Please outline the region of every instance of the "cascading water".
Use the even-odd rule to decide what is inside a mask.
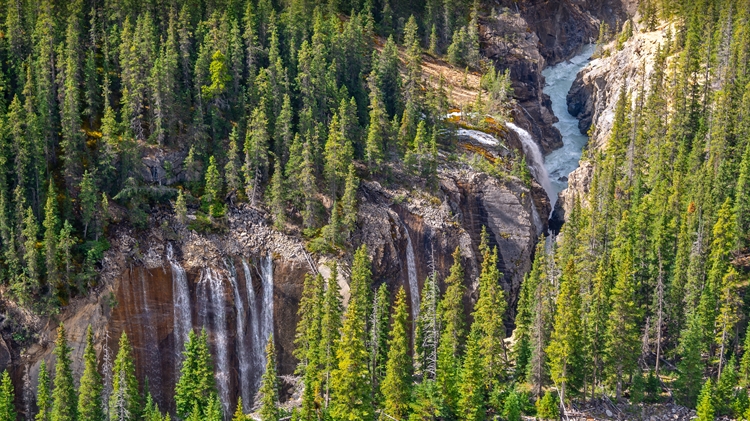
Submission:
[[[167,243],[167,259],[171,266],[172,278],[173,302],[174,319],[173,322],[176,364],[176,368],[179,373],[184,345],[188,338],[189,332],[193,329],[190,302],[190,293],[185,270],[182,267],[174,258],[172,243]]]
[[[550,199],[553,207],[557,196],[552,187],[547,170],[544,165],[544,158],[538,145],[527,131],[507,121],[506,126],[515,132],[518,136],[522,143],[523,150],[526,155],[532,174],[537,181],[544,189]]]
[[[140,277],[144,319],[142,320],[145,337],[145,346],[149,358],[146,364],[148,372],[147,377],[152,387],[153,398],[158,402],[163,402],[161,392],[162,387],[161,370],[158,364],[159,358],[158,336],[156,330],[156,324],[153,319],[150,307],[148,302],[146,278],[146,271],[141,271]]]
[[[414,325],[416,326],[417,319],[419,314],[420,298],[418,282],[416,268],[414,252],[412,243],[408,229],[404,226],[406,232],[407,244],[406,253],[407,271],[409,284],[412,318]]]
[[[225,413],[230,413],[230,370],[228,350],[228,333],[226,315],[224,287],[221,276],[210,267],[203,271],[198,287],[199,315],[204,327],[208,325],[209,306],[212,318],[210,328],[215,349],[213,353],[216,357],[215,376],[220,399]]]
[[[248,409],[252,401],[251,364],[251,355],[248,354],[245,344],[246,336],[246,325],[247,315],[244,301],[241,296],[237,279],[235,267],[233,262],[229,260],[226,265],[234,295],[235,306],[237,313],[237,317],[235,341],[237,354],[239,363],[239,374],[240,396],[242,397],[244,409]]]
[[[251,346],[251,355],[250,357],[251,371],[255,377],[253,380],[253,390],[257,389],[258,378],[257,374],[263,367],[262,363],[264,354],[261,339],[260,313],[254,287],[253,288],[251,273],[249,265],[244,258],[242,261],[248,299],[248,305],[250,316]],[[250,406],[253,400],[248,400],[246,405]]]
[[[261,275],[263,287],[262,296],[262,312],[261,341],[264,351],[268,340],[273,333],[273,289],[274,285],[273,276],[273,262],[270,252],[266,257],[262,259],[261,271]],[[265,368],[265,351],[261,352],[263,365]]]
[[[545,159],[545,165],[550,176],[555,198],[557,198],[557,194],[566,188],[568,183],[567,176],[578,167],[583,147],[588,143],[588,136],[581,134],[578,124],[580,122],[568,112],[567,95],[579,71],[587,64],[595,49],[594,45],[585,46],[580,54],[567,61],[545,69],[542,73],[547,83],[542,91],[550,97],[552,111],[559,120],[554,126],[559,130],[562,136],[563,146],[547,155]]]

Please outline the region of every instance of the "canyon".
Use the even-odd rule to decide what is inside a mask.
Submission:
[[[230,413],[240,396],[249,411],[265,364],[264,348],[269,337],[276,343],[279,373],[291,376],[297,363],[292,354],[298,305],[305,275],[330,274],[329,263],[336,261],[341,269],[338,281],[346,301],[351,253],[310,255],[301,236],[272,229],[268,212],[245,203],[229,207],[225,232],[197,233],[178,221],[170,208],[161,208],[149,215],[148,229],[138,231],[124,222],[114,224],[109,230],[110,249],[104,254],[97,286],[88,296],[72,300],[57,316],[41,318],[7,303],[9,318],[35,333],[20,345],[7,338],[0,344],[0,362],[12,368],[18,386],[27,371],[34,386],[41,361],[51,365],[56,326],[64,323],[73,352],[74,372],[80,376],[86,328],[93,326],[98,355],[115,352],[118,337],[125,331],[133,344],[138,377],[142,384],[147,381],[155,400],[163,410],[174,411],[171,395],[179,372],[181,353],[189,331],[205,329],[209,336],[219,392],[225,412]],[[517,2],[498,2],[503,12],[480,19],[481,52],[500,72],[509,69],[516,102],[508,132],[495,144],[479,143],[464,135],[459,139],[498,157],[506,146],[525,151],[535,179],[529,187],[515,177],[499,179],[443,159],[438,172],[439,189],[432,195],[373,179],[362,182],[358,194],[359,210],[351,244],[367,244],[376,286],[386,282],[391,292],[403,284],[412,316],[418,313],[420,289],[426,277],[436,272],[440,286],[450,267],[454,248],[459,247],[466,272],[465,306],[468,310],[476,298],[480,259],[478,247],[482,226],[487,228],[491,246],[498,246],[502,283],[509,305],[505,324],[511,334],[520,287],[530,268],[537,240],[547,231],[551,212],[568,207],[571,195],[586,191],[586,165],[574,171],[558,202],[556,181],[548,176],[541,157],[564,145],[549,96],[544,93],[543,69],[576,56],[597,35],[599,20],[620,20],[633,14],[634,2],[603,1],[559,2],[528,0]],[[606,116],[619,85],[607,78],[631,78],[632,74],[612,72],[619,54],[634,54],[631,49],[613,55],[606,64],[595,62],[579,75],[568,98],[570,112],[582,120],[583,130],[590,119],[597,129],[592,142],[599,146],[606,132]],[[167,182],[167,166],[184,156],[146,154],[140,171]],[[638,44],[629,43],[627,48],[639,49]]]

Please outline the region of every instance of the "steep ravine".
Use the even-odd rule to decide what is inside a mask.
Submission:
[[[309,256],[300,237],[272,230],[267,213],[243,203],[228,210],[228,232],[199,234],[176,222],[170,208],[151,213],[147,230],[137,231],[123,223],[111,227],[109,235],[112,247],[104,254],[99,285],[88,297],[74,300],[54,318],[38,318],[18,311],[13,314],[38,331],[38,339],[23,350],[0,342],[0,359],[10,364],[18,387],[27,368],[34,387],[41,360],[51,363],[56,324],[64,322],[73,352],[74,370],[78,378],[86,328],[93,326],[98,355],[114,352],[119,334],[126,331],[133,344],[139,381],[147,381],[161,409],[173,411],[171,399],[179,368],[180,352],[188,329],[207,328],[224,407],[232,409],[238,396],[252,396],[263,366],[262,352],[265,339],[273,332],[281,375],[291,374],[297,364],[291,354],[298,306],[305,274],[330,273],[325,263],[333,259],[342,265],[342,274],[338,280],[346,300],[350,250],[334,256]],[[511,176],[501,181],[463,165],[443,163],[439,171],[439,190],[432,195],[387,185],[379,179],[363,181],[358,196],[360,206],[351,244],[368,244],[376,284],[387,283],[392,291],[403,284],[411,299],[429,274],[435,271],[443,280],[452,264],[452,251],[460,245],[466,273],[466,304],[468,309],[475,298],[480,261],[477,249],[482,226],[488,227],[491,245],[498,246],[503,287],[510,302],[508,323],[511,328],[515,305],[523,277],[530,269],[534,248],[551,210],[544,190],[536,183],[530,188]],[[546,153],[562,144],[543,89],[544,80],[541,74],[547,63],[571,57],[588,37],[559,37],[566,30],[558,26],[557,42],[543,41],[523,17],[539,17],[548,9],[536,8],[534,14],[509,14],[481,21],[482,51],[501,70],[510,69],[518,105],[513,117],[518,127],[530,133]],[[166,174],[164,156],[145,155],[142,164],[144,174]],[[583,13],[550,20],[569,29],[576,23],[593,22],[591,16]],[[520,148],[520,140],[509,134],[508,143]]]

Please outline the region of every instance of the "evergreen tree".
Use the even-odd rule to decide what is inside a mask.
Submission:
[[[262,107],[258,107],[253,112],[248,127],[244,146],[245,158],[245,162],[243,168],[245,174],[246,184],[246,194],[253,204],[255,200],[255,192],[260,182],[267,173],[268,168],[268,155],[267,153],[269,140],[268,129],[269,122]]]
[[[40,364],[37,389],[36,402],[38,411],[35,417],[35,421],[47,421],[51,420],[51,416],[52,398],[50,388],[50,380],[45,361],[43,359]]]
[[[222,178],[218,170],[216,160],[214,156],[209,157],[209,163],[205,177],[205,189],[204,200],[209,206],[211,216],[219,216],[221,213],[221,194],[223,186]]]
[[[482,380],[487,376],[483,372],[483,366],[479,343],[479,330],[472,330],[469,336],[466,347],[466,353],[463,362],[459,390],[458,413],[463,415],[463,419],[469,421],[481,421],[485,419],[485,411],[484,407],[485,397],[484,391],[485,387]]]
[[[369,284],[364,272],[369,273],[369,264],[359,256],[363,250],[366,260],[366,249],[363,245],[355,255],[355,261],[352,268],[351,290],[352,295],[344,317],[341,337],[337,349],[338,366],[331,374],[331,400],[330,414],[334,420],[366,421],[374,419],[374,409],[371,399],[372,394],[368,364],[369,356],[365,346],[366,340],[366,307],[369,303],[365,289],[369,290]],[[363,263],[368,266],[363,267]]]
[[[675,383],[676,394],[679,402],[690,407],[694,405],[699,394],[702,380],[703,370],[703,365],[701,360],[702,340],[701,322],[698,315],[697,310],[688,316],[687,328],[681,333],[680,344],[678,349],[681,359],[678,365],[678,377]]]
[[[386,375],[389,349],[389,335],[392,331],[390,324],[392,309],[390,303],[390,299],[387,285],[384,283],[378,288],[374,298],[372,309],[373,309],[369,347],[371,356],[371,366],[372,383],[376,393],[380,393],[382,388],[382,382]],[[383,400],[379,394],[378,401]]]
[[[261,379],[260,388],[257,393],[260,395],[260,417],[261,421],[279,421],[279,380],[276,374],[276,348],[274,347],[273,336],[269,336],[266,348],[266,370]]]
[[[239,131],[236,125],[232,129],[229,139],[229,148],[227,154],[227,162],[224,168],[227,189],[229,193],[236,192],[242,192],[242,187],[243,185],[241,173],[240,158],[239,156],[240,152],[238,143],[239,139]]]
[[[454,413],[457,409],[458,391],[460,376],[462,351],[465,339],[465,321],[463,300],[465,288],[463,284],[464,280],[464,271],[461,260],[461,250],[458,246],[452,254],[453,264],[450,269],[450,274],[444,281],[446,288],[438,309],[441,322],[441,328],[437,364],[436,381],[443,404],[448,410]]]
[[[83,175],[80,185],[80,190],[79,199],[81,206],[82,221],[84,225],[84,238],[87,238],[88,229],[95,215],[98,202],[97,192],[91,175],[87,169]]]
[[[347,237],[354,231],[357,219],[357,192],[359,184],[359,180],[356,174],[355,168],[353,163],[349,163],[348,172],[346,177],[344,191],[342,198],[342,214],[343,212],[342,223]]]
[[[55,344],[54,354],[56,358],[55,368],[54,387],[51,397],[52,401],[50,416],[50,421],[73,421],[77,420],[77,399],[72,371],[71,350],[67,343],[66,332],[62,322],[58,328]]]
[[[98,365],[93,340],[93,333],[90,325],[87,330],[86,341],[86,347],[84,351],[84,371],[81,377],[78,396],[78,421],[103,421],[105,417],[104,409],[102,407],[102,378],[98,371]]]
[[[381,386],[381,392],[384,398],[383,409],[388,415],[398,419],[405,419],[408,414],[411,384],[411,363],[409,353],[406,295],[404,289],[400,288],[396,296],[393,308],[393,318],[388,345],[388,358],[386,366],[386,374]]]
[[[708,379],[702,388],[698,399],[697,414],[697,421],[709,421],[714,420],[715,410],[713,403],[713,387],[711,379]]]
[[[210,352],[208,345],[208,338],[204,328],[199,336],[192,331],[188,334],[188,340],[185,344],[184,358],[180,372],[180,377],[175,387],[175,402],[177,415],[183,419],[187,418],[197,410],[199,414],[203,414],[207,407],[210,399],[216,389]]]
[[[139,419],[142,410],[139,390],[138,381],[135,375],[135,367],[132,347],[125,332],[123,332],[119,341],[119,348],[114,362],[113,371],[113,386],[112,393],[110,398],[109,419],[113,421],[129,421]]]
[[[579,284],[575,274],[574,262],[570,261],[565,268],[560,284],[560,292],[557,299],[557,307],[555,312],[554,325],[549,345],[546,351],[549,357],[550,370],[552,379],[559,387],[562,402],[564,400],[569,389],[576,390],[581,378],[581,371],[582,333],[580,317],[581,300]]]
[[[275,162],[273,175],[271,179],[270,190],[270,205],[274,219],[274,227],[278,230],[283,230],[286,222],[286,195],[280,158],[277,158]]]
[[[320,351],[322,387],[324,402],[324,407],[327,408],[329,403],[331,382],[330,381],[332,373],[338,365],[337,352],[338,344],[341,333],[341,327],[342,309],[340,288],[338,282],[338,270],[335,262],[330,266],[331,274],[326,283],[326,287],[322,310],[320,325],[321,333],[319,351]]]
[[[479,278],[479,297],[474,308],[472,330],[477,332],[479,350],[482,360],[482,370],[485,386],[489,392],[499,387],[501,378],[504,374],[507,362],[507,356],[504,343],[505,335],[504,316],[507,305],[500,282],[501,274],[497,267],[498,259],[497,248],[490,249],[488,245],[484,246],[482,266]]]
[[[424,380],[435,380],[436,376],[438,360],[438,352],[440,333],[440,321],[438,311],[440,297],[439,296],[440,292],[437,283],[436,272],[425,279],[422,289],[421,299],[418,301],[419,305],[418,313],[414,314],[416,318],[415,324],[414,339],[415,359],[414,363],[416,374]],[[413,294],[419,294],[416,290]]]
[[[56,259],[56,252],[58,236],[58,223],[57,198],[52,180],[50,180],[45,207],[44,232],[44,240],[47,275],[47,283],[54,286],[58,280],[58,275]]]
[[[15,394],[11,378],[7,370],[4,370],[0,382],[0,420],[5,421],[15,421],[17,418],[14,402]]]

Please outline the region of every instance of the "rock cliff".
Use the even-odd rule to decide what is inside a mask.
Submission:
[[[633,37],[623,44],[623,48],[617,52],[614,42],[604,46],[602,51],[609,51],[604,56],[593,60],[578,75],[567,97],[569,112],[580,120],[579,125],[581,132],[591,134],[587,148],[601,150],[605,149],[614,118],[614,110],[622,87],[632,94],[631,98],[635,103],[639,92],[648,93],[648,82],[654,70],[654,64],[658,47],[665,42],[668,30],[667,25],[650,32],[640,32],[636,24]],[[575,195],[585,199],[593,172],[593,166],[590,162],[582,161],[581,166],[569,175],[569,187],[561,193],[561,199],[556,203],[555,218],[561,218],[559,215],[570,211]]]

